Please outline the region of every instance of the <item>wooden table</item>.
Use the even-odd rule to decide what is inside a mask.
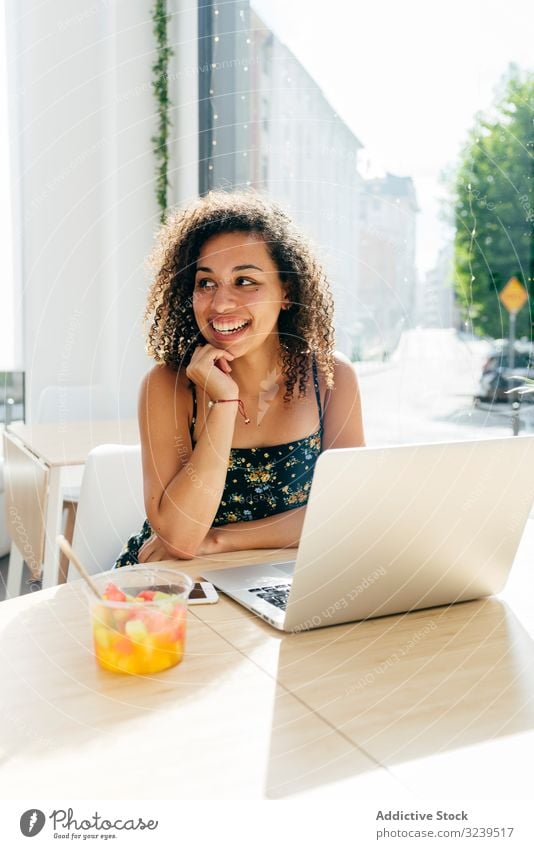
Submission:
[[[139,442],[137,420],[127,420],[91,421],[28,425],[17,423],[11,425],[4,431],[5,481],[7,527],[13,543],[11,551],[7,585],[7,596],[13,598],[19,594],[23,560],[27,562],[33,574],[42,578],[43,587],[55,586],[59,580],[60,557],[56,539],[61,530],[65,484],[79,486],[86,458],[94,447],[104,444],[135,444]]]
[[[534,759],[534,623],[533,584],[534,521],[529,520],[506,591],[498,597],[291,635],[278,632],[224,596],[216,605],[190,607],[184,663],[157,676],[133,678],[99,670],[92,655],[88,617],[79,581],[0,603],[2,682],[0,690],[0,791],[4,798],[133,799],[308,798],[404,800],[530,800],[532,793],[531,765]],[[279,552],[248,552],[173,564],[197,578],[204,568],[281,558]]]

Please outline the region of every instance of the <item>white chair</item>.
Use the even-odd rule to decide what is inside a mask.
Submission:
[[[143,497],[143,479],[140,446],[102,445],[92,450],[88,456],[83,475],[72,544],[74,550],[89,573],[93,574],[111,568],[129,536],[140,530],[146,516]],[[71,564],[68,573],[68,580],[76,580],[79,576]]]

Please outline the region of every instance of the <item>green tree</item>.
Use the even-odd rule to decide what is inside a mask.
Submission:
[[[508,314],[497,296],[512,275],[516,277],[528,288],[529,300],[517,316],[517,334],[532,337],[534,311],[534,160],[534,72],[523,73],[512,64],[502,82],[491,113],[477,115],[457,169],[453,187],[455,230],[455,246],[454,275],[458,301],[464,318],[468,319],[476,333],[500,338],[508,335]]]

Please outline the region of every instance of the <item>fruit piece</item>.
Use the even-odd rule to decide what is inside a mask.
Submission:
[[[94,630],[94,637],[95,641],[100,648],[104,649],[108,649],[110,644],[109,633],[108,629],[100,625],[95,625]]]
[[[158,610],[165,614],[165,615],[169,617],[173,616],[176,607],[176,603],[167,599],[163,601],[158,601],[157,604]]]
[[[183,630],[180,628],[170,626],[165,629],[158,632],[152,635],[152,639],[156,648],[168,651],[175,651],[177,644],[181,642],[183,635]]]
[[[111,625],[113,620],[111,610],[107,606],[102,604],[103,605],[95,605],[92,609],[92,617],[95,624],[104,626]]]
[[[173,622],[176,624],[179,623],[185,623],[186,617],[186,610],[187,610],[185,606],[181,604],[177,604],[174,608],[172,615]]]
[[[171,597],[170,596],[169,594],[161,591],[156,591],[153,596],[153,600],[157,601],[162,600],[167,600]]]
[[[125,632],[129,638],[137,642],[143,641],[147,636],[148,632],[145,623],[139,619],[132,619],[126,622],[125,627]]]
[[[147,601],[153,601],[156,594],[154,591],[150,590],[145,590],[140,592],[137,595],[137,599],[143,599]]]
[[[126,637],[120,637],[114,641],[113,649],[120,654],[127,655],[134,653],[134,646],[131,641],[131,640]]]
[[[112,626],[117,630],[121,630],[124,623],[128,621],[136,612],[126,608],[122,609],[118,608],[115,608],[110,611],[112,615]]]
[[[121,590],[116,585],[111,582],[109,582],[104,589],[103,598],[109,601],[126,601],[126,594]]]
[[[117,655],[115,661],[115,667],[114,671],[119,671],[124,673],[133,674],[139,674],[139,670],[137,661],[134,656]]]
[[[164,642],[159,635],[148,635],[144,645],[130,644],[129,638],[121,637],[122,644],[118,644],[120,640],[110,640],[110,647],[105,649],[95,642],[97,660],[102,667],[116,673],[123,673],[139,675],[156,673],[176,665],[182,660],[184,641],[170,642]]]
[[[139,617],[150,633],[156,633],[167,628],[169,625],[169,616],[158,610],[150,609],[139,611]]]

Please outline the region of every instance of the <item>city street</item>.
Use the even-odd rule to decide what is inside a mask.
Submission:
[[[511,414],[506,404],[496,404],[493,410],[476,408],[473,403],[483,363],[490,347],[486,341],[460,337],[453,329],[415,329],[404,333],[397,348],[389,362],[364,362],[355,364],[361,385],[366,441],[369,446],[421,442],[451,441],[512,435]],[[534,430],[534,404],[523,404],[521,410],[521,434]]]

